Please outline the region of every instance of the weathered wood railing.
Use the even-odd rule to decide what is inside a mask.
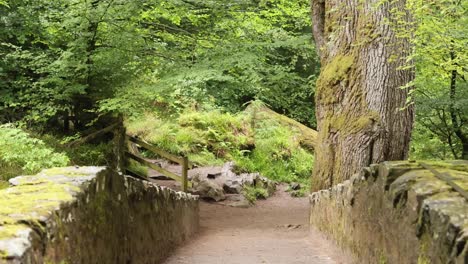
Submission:
[[[128,141],[138,145],[138,146],[154,153],[161,157],[169,160],[176,163],[180,164],[182,167],[181,175],[178,175],[163,168],[157,165],[152,163],[144,158],[128,151],[124,152],[126,157],[135,161],[160,173],[170,178],[180,182],[182,186],[182,190],[186,193],[190,184],[188,181],[188,170],[191,165],[187,157],[180,157],[169,153],[149,143],[137,138],[127,134],[126,138]],[[132,173],[137,174],[136,172],[131,171]]]
[[[133,136],[125,134],[122,120],[121,117],[119,121],[100,130],[85,136],[68,144],[68,147],[74,147],[95,139],[107,133],[113,133],[114,139],[114,147],[116,150],[114,152],[117,166],[125,172],[130,172],[133,176],[137,176],[139,178],[147,179],[147,177],[131,170],[128,165],[128,160],[131,159],[164,175],[181,183],[182,187],[182,191],[187,192],[191,184],[188,180],[188,169],[194,166],[189,161],[187,157],[180,157],[169,153],[159,148],[158,147]],[[182,166],[181,175],[178,175],[152,163],[146,159],[134,153],[129,152],[127,148],[128,144],[128,141],[155,154],[163,158],[179,164]]]

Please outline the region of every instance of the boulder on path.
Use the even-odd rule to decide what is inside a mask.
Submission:
[[[202,198],[207,198],[212,199],[216,202],[221,201],[226,199],[223,188],[221,187],[213,181],[207,178],[200,178],[195,176],[192,180],[193,186],[192,188],[194,193],[198,195]]]
[[[227,194],[237,194],[241,195],[245,186],[248,186],[266,189],[269,196],[275,192],[276,188],[276,183],[262,176],[258,173],[248,173],[236,174],[234,168],[234,162],[227,162],[221,167],[209,167],[193,169],[190,173],[190,179],[194,182],[193,191],[203,198],[209,198],[218,201],[224,200]]]

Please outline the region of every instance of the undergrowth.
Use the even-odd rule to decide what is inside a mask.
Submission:
[[[42,135],[35,135],[43,141],[49,146],[53,148],[56,152],[60,152],[65,154],[70,160],[70,164],[74,165],[85,166],[102,166],[106,165],[111,162],[107,160],[108,154],[111,150],[111,143],[99,143],[97,144],[85,143],[73,146],[74,147],[68,147],[66,143],[68,143],[60,137],[48,134]]]
[[[283,126],[274,120],[264,120],[253,123],[249,113],[243,112],[237,114],[225,113],[218,110],[202,111],[186,110],[177,117],[169,119],[158,118],[155,114],[148,113],[137,119],[127,120],[127,131],[131,134],[138,136],[155,145],[171,153],[186,156],[194,163],[202,166],[221,165],[227,161],[234,161],[236,165],[236,172],[240,173],[247,172],[258,172],[271,179],[281,182],[299,182],[304,186],[308,186],[313,164],[313,155],[299,145],[296,132],[288,127]]]
[[[46,144],[41,140],[33,137],[21,129],[6,125],[2,125],[0,128],[0,180],[6,181],[11,178],[23,174],[32,174],[36,173],[42,169],[59,166],[66,166],[71,160],[63,153],[57,152],[51,147]]]
[[[41,135],[27,132],[12,125],[0,125],[0,189],[8,187],[7,181],[11,178],[21,175],[38,173],[42,169],[54,167],[61,167],[70,165],[91,166],[107,165],[110,162],[106,159],[111,148],[110,143],[90,144],[83,144],[72,147],[68,147],[59,137],[48,134]]]

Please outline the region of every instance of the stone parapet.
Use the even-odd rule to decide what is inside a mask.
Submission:
[[[311,209],[310,222],[333,238],[341,245],[354,252],[358,263],[416,263],[420,264],[431,263],[468,263],[468,201],[445,181],[437,178],[433,172],[422,167],[420,162],[392,161],[364,168],[360,174],[355,175],[350,179],[329,189],[310,194]],[[425,162],[432,168],[446,176],[450,175],[452,181],[467,192],[468,188],[468,161],[447,161],[445,162]]]
[[[0,263],[144,263],[159,263],[177,246],[198,230],[198,197],[175,191],[120,174],[104,167],[68,167],[45,170],[34,176],[21,176],[10,180],[11,187],[0,191]]]

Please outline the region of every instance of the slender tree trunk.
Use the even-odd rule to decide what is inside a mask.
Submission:
[[[313,33],[321,59],[322,68],[316,87],[316,115],[318,123],[318,143],[315,149],[315,165],[312,183],[312,191],[327,188],[349,178],[364,166],[388,160],[401,160],[407,157],[414,116],[412,105],[405,108],[408,96],[408,89],[400,89],[414,78],[412,70],[398,68],[406,64],[406,58],[410,50],[409,42],[405,39],[397,37],[392,27],[393,11],[402,11],[404,15],[399,18],[410,22],[410,17],[405,10],[405,0],[382,1],[378,0],[312,0]]]
[[[455,134],[458,137],[462,144],[462,153],[461,155],[462,159],[468,160],[468,136],[462,131],[463,121],[461,117],[460,123],[457,118],[457,115],[454,103],[456,96],[456,86],[457,74],[456,70],[451,70],[450,93],[450,108],[449,106],[451,120],[452,122],[452,127]],[[455,57],[453,50],[450,54],[451,59],[454,61]],[[453,157],[458,158],[455,152]]]

